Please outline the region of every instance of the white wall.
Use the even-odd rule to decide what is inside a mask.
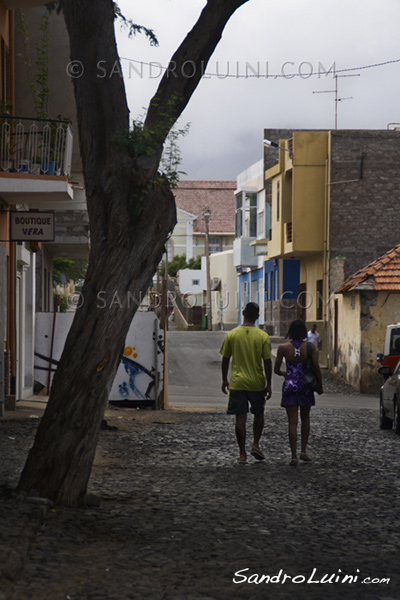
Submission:
[[[159,321],[154,312],[137,312],[132,322],[125,341],[123,356],[115,377],[109,398],[110,401],[137,401],[150,399],[155,401],[155,390],[157,384],[159,393],[163,386],[164,342],[164,333],[158,328]],[[53,323],[53,313],[36,313],[35,376],[35,380],[47,386]],[[56,313],[51,374],[51,381],[63,350],[66,338],[74,317],[74,312]]]
[[[206,277],[206,273],[205,269],[198,269],[194,270],[190,269],[183,269],[178,272],[179,287],[181,294],[185,294],[190,293],[195,295],[200,294],[202,295],[207,288]]]
[[[213,325],[233,326],[237,324],[238,320],[238,298],[237,289],[238,281],[236,269],[233,265],[233,249],[227,251],[210,255],[210,271],[211,279],[215,278],[220,280],[220,287],[218,291],[212,291],[212,297]]]
[[[193,220],[197,217],[179,208],[177,210],[177,223],[175,226],[172,234],[170,244],[172,241],[173,249],[172,258],[177,255],[185,254],[187,260],[193,257]]]
[[[257,191],[262,190],[264,186],[264,163],[263,159],[261,159],[240,173],[237,177],[237,185],[238,189],[242,189],[253,188]]]

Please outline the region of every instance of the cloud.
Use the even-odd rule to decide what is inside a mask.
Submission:
[[[333,128],[335,111],[334,81],[332,76],[318,75],[321,64],[327,71],[334,65],[337,70],[368,65],[398,58],[398,24],[400,20],[400,2],[396,0],[352,0],[284,0],[278,3],[250,0],[233,15],[227,25],[220,43],[210,61],[207,71],[221,76],[202,80],[182,118],[181,123],[192,122],[189,135],[182,141],[183,169],[191,179],[235,179],[238,173],[262,157],[262,132],[265,127]],[[126,34],[116,29],[120,56],[166,65],[174,51],[196,21],[205,2],[200,0],[149,0],[133,3],[129,0],[120,0],[121,8],[134,21],[154,29],[160,41],[160,48],[151,48],[142,35],[128,41]],[[399,95],[399,63],[362,71],[360,77],[339,77],[338,82],[339,98],[349,98],[337,103],[339,128],[385,128],[389,122],[400,121],[400,114],[396,99]],[[157,89],[159,79],[145,72],[142,77],[132,74],[125,81],[130,109],[134,117],[141,112]],[[260,78],[244,77],[258,70]],[[300,73],[303,77],[279,77]],[[265,79],[267,73],[278,77]]]

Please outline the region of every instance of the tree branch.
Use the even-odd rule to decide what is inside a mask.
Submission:
[[[143,33],[149,39],[150,45],[155,46],[159,46],[158,41],[154,31],[144,26],[133,23],[132,19],[127,19],[121,10],[116,2],[114,2],[114,9],[116,17],[120,20],[122,26],[128,29],[128,35],[130,39],[137,34]]]
[[[203,75],[209,60],[221,38],[226,24],[234,12],[250,0],[208,0],[197,22],[173,56],[168,67],[150,104],[145,122],[146,127],[156,131],[162,144],[170,129],[184,110]]]

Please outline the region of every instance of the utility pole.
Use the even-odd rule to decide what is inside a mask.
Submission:
[[[206,206],[204,210],[205,230],[205,243],[206,265],[207,293],[207,329],[212,332],[212,317],[211,294],[210,266],[209,249],[209,222],[211,215],[209,208]]]
[[[161,303],[160,328],[164,334],[164,351],[163,374],[163,388],[158,398],[155,398],[155,402],[156,408],[161,410],[168,409],[169,405],[168,400],[168,363],[167,340],[168,322],[167,313],[168,291],[168,241],[166,245],[164,277],[162,279]],[[157,339],[155,340],[156,348],[156,355],[155,366],[157,372]]]

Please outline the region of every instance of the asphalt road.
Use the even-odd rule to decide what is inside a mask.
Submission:
[[[226,333],[222,331],[182,331],[172,330],[167,333],[167,346],[169,387],[169,404],[171,408],[190,408],[225,411],[226,405],[226,397],[221,390],[221,358],[219,351]],[[337,393],[327,393],[317,397],[317,408],[365,408],[378,410],[378,399],[369,395],[352,395]],[[267,407],[276,407],[280,405],[282,378],[273,374],[272,385],[272,398],[267,402]],[[272,355],[276,355],[277,344],[272,344]]]

